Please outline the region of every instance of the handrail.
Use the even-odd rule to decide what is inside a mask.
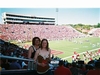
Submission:
[[[10,56],[0,55],[0,58],[4,58],[11,59],[21,60],[26,61],[33,61],[35,60],[29,59],[22,58],[14,57]]]
[[[28,61],[28,70],[34,70],[34,66],[33,68],[34,65],[33,64],[34,60],[30,59],[21,58],[9,56],[1,55],[0,53],[0,58],[9,59],[14,59],[19,60]]]

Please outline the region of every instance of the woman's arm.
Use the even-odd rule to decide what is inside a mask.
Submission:
[[[32,52],[33,51],[34,51],[32,47],[29,47],[28,54],[28,58],[31,58]]]
[[[36,63],[37,59],[39,53],[39,50],[37,50],[34,57],[34,60]]]
[[[49,63],[51,60],[51,49],[49,49]]]

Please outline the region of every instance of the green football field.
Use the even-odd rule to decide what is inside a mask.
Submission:
[[[68,40],[61,40],[49,41],[49,44],[52,54],[55,54],[53,55],[61,58],[65,60],[68,60],[69,62],[72,61],[72,56],[74,52],[75,51],[80,54],[80,53],[88,51],[92,51],[90,50],[94,51],[99,49],[100,47],[100,37],[88,37],[84,38],[77,38],[70,41]],[[25,44],[31,45],[31,42],[27,42],[19,45],[24,45],[22,44],[26,45]],[[80,56],[81,58],[82,60],[82,56]]]

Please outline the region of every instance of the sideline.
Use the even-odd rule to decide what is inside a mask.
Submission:
[[[87,50],[88,52],[95,51],[99,49],[100,49],[100,48],[95,48],[97,49]],[[72,56],[70,56],[62,58],[60,59],[64,60],[68,58],[72,58],[73,54]],[[86,51],[78,54],[80,54],[80,55],[86,52]]]

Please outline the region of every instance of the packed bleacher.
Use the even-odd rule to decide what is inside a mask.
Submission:
[[[23,58],[27,58],[27,53],[29,51],[16,45],[12,43],[4,41],[5,40],[0,39],[0,54],[7,56],[18,57]]]
[[[2,69],[0,69],[0,72],[2,70],[3,71],[8,70],[12,70],[25,69],[29,66],[27,66],[28,64],[28,62],[21,60],[16,60],[15,58],[27,59],[28,55],[27,57],[28,53],[28,50],[25,49],[20,47],[19,46],[9,42],[5,41],[1,39],[0,40],[0,67],[2,67]],[[1,58],[3,57],[7,56],[6,57],[8,58]]]
[[[93,35],[99,37],[100,37],[100,28],[97,28],[96,31],[93,32]]]
[[[59,26],[45,25],[37,25],[39,26],[35,25],[25,25],[21,24],[23,25],[15,24],[0,24],[0,35],[1,33],[0,37],[1,39],[6,40],[15,40],[26,41],[30,40],[35,36],[40,37],[42,39],[43,38],[47,38],[49,40],[55,40],[66,39],[70,39],[79,37],[83,37],[85,35],[81,33],[76,30],[70,26]]]
[[[91,29],[88,34],[89,34],[96,37],[100,37],[100,28],[93,28],[95,29]]]

